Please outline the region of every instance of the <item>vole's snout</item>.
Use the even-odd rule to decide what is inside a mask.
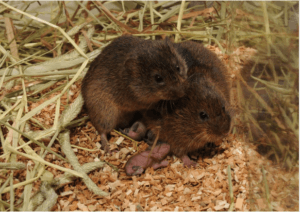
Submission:
[[[180,98],[184,96],[185,95],[184,88],[183,90],[182,88],[178,90],[176,94],[176,96],[178,96]]]
[[[188,78],[187,72],[183,72],[179,75],[178,79],[179,77],[179,83],[182,84],[186,83],[186,81]]]
[[[182,79],[181,81],[183,81],[187,79],[188,78],[187,73],[186,71],[182,71],[181,70],[180,75]]]
[[[225,111],[225,114],[221,114],[216,117],[215,122],[216,122],[215,129],[215,133],[219,135],[220,136],[225,136],[229,133],[231,126],[231,119],[230,115],[228,115]]]
[[[231,126],[231,119],[230,115],[226,114],[223,121],[221,125],[221,132],[226,135],[229,133]]]
[[[169,94],[169,100],[175,100],[180,98],[184,96],[185,95],[185,91],[183,87],[181,86],[179,87],[175,87],[177,88],[170,89]]]

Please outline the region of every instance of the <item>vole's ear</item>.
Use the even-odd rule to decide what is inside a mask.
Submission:
[[[136,69],[138,67],[138,63],[137,59],[133,58],[130,58],[126,60],[125,63],[125,68],[131,70]]]
[[[125,65],[126,70],[127,68],[127,73],[131,75],[134,78],[138,78],[140,74],[139,68],[140,69],[138,61],[136,58],[130,58],[126,60],[124,65]]]
[[[173,54],[178,55],[175,57],[178,57],[179,56],[176,50],[175,49],[174,43],[175,44],[174,42],[173,44],[169,37],[165,37],[164,43],[169,49]]]
[[[199,82],[204,76],[202,73],[194,73],[188,77],[188,81],[190,84],[194,84],[194,83],[198,84]]]
[[[165,39],[164,39],[166,44],[169,45],[172,43],[168,36],[166,36]]]

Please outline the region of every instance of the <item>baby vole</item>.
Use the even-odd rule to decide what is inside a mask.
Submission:
[[[127,175],[135,175],[142,174],[146,168],[151,167],[155,169],[162,167],[166,167],[168,165],[168,161],[164,161],[163,159],[170,153],[170,145],[166,143],[159,142],[153,149],[151,155],[150,154],[151,150],[151,146],[150,146],[144,151],[135,155],[128,160],[125,166],[125,170]]]
[[[92,123],[100,134],[101,138],[101,143],[107,153],[109,150],[107,143],[107,134],[114,128],[127,126],[134,117],[137,110],[149,109],[156,103],[161,100],[174,100],[184,96],[184,82],[187,77],[187,69],[186,64],[181,55],[177,53],[173,43],[169,39],[154,41],[148,41],[132,36],[126,35],[117,38],[110,43],[92,63],[85,77],[82,82],[82,93],[88,113]]]

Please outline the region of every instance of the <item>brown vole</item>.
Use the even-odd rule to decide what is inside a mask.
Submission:
[[[223,94],[219,89],[217,85],[210,80],[207,76],[197,76],[198,74],[192,76],[195,80],[187,91],[186,96],[175,102],[173,111],[162,117],[157,123],[153,123],[153,126],[161,126],[161,130],[159,139],[164,142],[170,144],[170,151],[178,157],[183,159],[184,165],[191,166],[196,164],[188,158],[187,154],[203,147],[207,143],[219,143],[227,134],[230,128],[231,122],[231,118],[228,110],[229,106],[227,101]]]
[[[101,138],[101,143],[107,153],[109,150],[107,143],[107,134],[113,129],[117,127],[124,127],[129,124],[137,111],[150,108],[156,103],[161,100],[174,100],[184,95],[184,88],[183,84],[186,78],[187,72],[186,64],[182,56],[177,53],[172,42],[168,39],[155,41],[148,41],[132,36],[126,35],[117,38],[110,43],[92,63],[85,77],[82,82],[82,93],[88,113],[92,123],[100,134]]]
[[[184,97],[169,104],[165,103],[160,105],[170,105],[166,111],[163,107],[158,113],[162,116],[158,115],[154,118],[148,115],[150,111],[145,112],[142,121],[135,123],[135,127],[126,131],[136,136],[134,129],[151,128],[161,125],[159,140],[170,145],[170,152],[181,158],[186,166],[194,166],[197,164],[190,160],[187,154],[196,150],[202,147],[208,142],[218,143],[229,131],[231,123],[231,119],[229,111],[229,91],[226,74],[227,70],[215,54],[206,49],[201,45],[191,42],[177,44],[177,51],[184,56],[187,62],[189,79],[187,80],[188,88]],[[129,175],[137,173],[131,167],[135,158],[140,159],[135,155],[125,167],[126,173]],[[138,170],[137,165],[138,159],[135,163],[135,170]],[[152,135],[149,140],[152,140],[156,137]],[[145,163],[141,161],[140,163],[142,167]],[[148,136],[152,134],[150,130]],[[155,167],[152,162],[151,166]]]
[[[161,127],[159,138],[159,141],[164,142],[164,150],[166,150],[168,144],[170,149],[169,153],[173,154],[182,159],[185,166],[196,166],[195,162],[189,159],[188,154],[203,147],[208,143],[219,143],[227,134],[230,128],[231,122],[231,118],[228,110],[229,106],[227,100],[214,83],[206,76],[199,74],[195,74],[189,79],[190,83],[190,87],[187,90],[185,96],[175,101],[172,110],[165,113],[158,119],[154,119],[145,115],[141,122],[135,122],[144,125],[151,129],[157,126]],[[151,161],[146,165],[147,154],[149,154],[149,150],[143,152],[143,157],[135,156],[131,158],[129,163],[126,163],[125,170],[128,175],[136,174],[140,174],[140,170],[145,170],[146,168],[151,166],[155,168],[162,167],[167,162],[160,162],[165,158],[161,157],[154,160],[155,155],[151,157]],[[148,137],[148,141],[152,144],[155,137],[154,133],[151,131],[147,133]],[[159,151],[160,144],[155,148]],[[167,153],[163,152],[165,157]],[[134,169],[132,168],[132,164],[134,164]],[[138,167],[139,163],[142,169]]]

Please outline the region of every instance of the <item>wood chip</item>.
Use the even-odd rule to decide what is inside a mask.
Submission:
[[[88,205],[88,210],[90,211],[94,211],[98,208],[94,205]]]
[[[134,197],[137,197],[139,193],[139,189],[136,189],[134,193]]]
[[[128,197],[132,192],[131,188],[130,190],[127,191],[126,194]],[[138,189],[137,188],[137,190],[138,190]]]
[[[170,192],[166,193],[166,196],[168,197],[172,196],[173,192]]]
[[[187,188],[184,188],[183,194],[185,195],[191,193],[191,189]]]
[[[265,209],[266,206],[263,199],[257,199],[256,201],[259,207],[259,209]]]
[[[237,198],[235,205],[235,208],[238,210],[242,210],[243,205],[243,201],[245,201],[241,198]]]
[[[201,199],[201,196],[194,196],[192,199],[192,201],[196,201]]]
[[[66,191],[59,194],[62,196],[66,196],[74,193],[72,192],[74,191]]]
[[[162,203],[163,206],[169,203],[168,202],[166,199],[162,199],[161,203]]]
[[[119,145],[123,142],[124,138],[125,137],[119,137],[115,143],[118,145]]]
[[[136,211],[136,205],[132,204],[131,204],[129,208],[130,208],[130,211]]]
[[[85,211],[89,211],[87,206],[83,204],[82,205],[79,201],[77,204],[77,205],[80,210]]]

